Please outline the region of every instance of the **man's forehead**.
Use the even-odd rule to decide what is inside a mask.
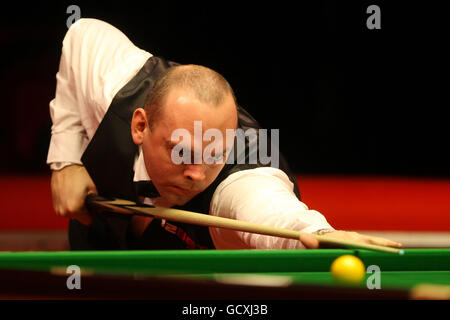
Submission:
[[[226,129],[235,129],[237,126],[237,111],[234,102],[227,101],[228,104],[233,103],[232,105],[210,106],[200,102],[196,99],[185,96],[179,96],[177,99],[167,99],[160,118],[160,122],[168,129],[173,130],[177,128],[183,128],[193,132],[196,122],[202,122],[202,129],[207,130],[213,128],[223,131]]]

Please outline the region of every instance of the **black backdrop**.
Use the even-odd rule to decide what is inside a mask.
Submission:
[[[54,94],[62,39],[66,31],[67,7],[75,3],[81,8],[81,16],[102,19],[118,27],[138,46],[152,53],[180,63],[202,64],[221,72],[234,87],[239,103],[245,107],[267,128],[280,128],[281,149],[297,173],[420,175],[450,177],[448,149],[449,128],[446,110],[450,105],[446,95],[448,88],[447,62],[449,58],[445,11],[440,3],[399,1],[395,4],[378,1],[302,1],[298,2],[190,1],[138,1],[78,2],[61,1],[57,2],[31,3],[15,2],[1,8],[0,51],[1,75],[0,79],[1,109],[0,141],[2,146],[0,169],[2,173],[38,173],[49,171],[45,163],[51,127],[48,105]],[[366,7],[376,3],[381,9],[381,30],[368,30],[366,26]]]

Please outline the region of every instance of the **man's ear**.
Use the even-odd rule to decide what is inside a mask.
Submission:
[[[145,130],[149,129],[147,120],[147,116],[145,111],[143,108],[139,108],[134,111],[131,123],[131,132],[133,141],[136,145],[140,145],[143,143],[145,134]]]

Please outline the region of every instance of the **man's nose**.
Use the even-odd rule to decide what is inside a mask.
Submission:
[[[201,164],[188,164],[190,165],[186,165],[184,172],[184,176],[188,179],[196,182],[204,180],[206,177],[204,171],[203,165]]]

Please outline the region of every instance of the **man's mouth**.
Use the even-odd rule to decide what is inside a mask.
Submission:
[[[180,194],[185,195],[190,194],[194,192],[194,190],[177,186],[173,185],[167,187],[173,192],[177,194]]]

